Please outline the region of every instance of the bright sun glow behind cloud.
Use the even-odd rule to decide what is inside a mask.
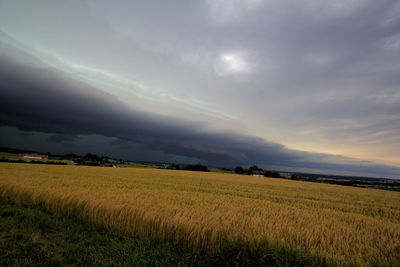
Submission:
[[[216,73],[220,76],[222,76],[234,74],[249,73],[250,71],[250,67],[248,63],[244,60],[244,56],[242,54],[238,53],[224,53],[222,54],[221,54],[218,61],[215,65],[214,68]]]

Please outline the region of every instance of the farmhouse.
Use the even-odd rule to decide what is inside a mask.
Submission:
[[[111,163],[105,163],[100,166],[107,167],[112,167],[116,168],[117,166],[115,164]]]
[[[20,153],[17,155],[21,158],[28,159],[48,159],[48,155],[44,155],[35,153]]]
[[[253,176],[264,177],[264,172],[261,170],[255,170],[253,171],[252,171],[251,175]]]

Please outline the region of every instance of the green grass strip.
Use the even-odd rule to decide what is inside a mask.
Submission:
[[[311,259],[289,251],[281,251],[264,249],[257,251],[250,249],[242,244],[237,244],[213,253],[196,253],[178,248],[170,244],[155,244],[147,240],[139,239],[57,214],[50,214],[37,207],[20,206],[0,201],[0,266],[110,266],[294,266],[304,266],[321,265],[321,262],[317,263]]]

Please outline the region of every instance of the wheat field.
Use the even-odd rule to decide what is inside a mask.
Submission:
[[[79,218],[85,221],[139,237],[148,238],[156,242],[170,242],[183,247],[195,250],[213,250],[231,244],[245,244],[255,249],[262,244],[293,250],[306,251],[330,266],[400,266],[400,193],[380,190],[348,187],[289,180],[254,177],[244,175],[149,169],[35,165],[25,164],[0,163],[0,200],[18,204],[40,206],[49,212],[54,212]]]

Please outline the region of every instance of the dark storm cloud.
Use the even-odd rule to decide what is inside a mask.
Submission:
[[[332,0],[321,1],[317,0],[301,1],[279,0],[259,1],[255,0],[199,1],[79,1],[58,1],[54,0],[26,1],[0,1],[0,27],[29,44],[51,51],[76,63],[128,76],[133,79],[137,78],[149,88],[154,88],[161,94],[183,99],[175,105],[197,101],[213,104],[232,116],[245,120],[249,129],[256,129],[267,138],[274,136],[277,141],[283,135],[296,145],[300,142],[296,137],[296,132],[313,130],[301,141],[311,145],[321,136],[318,145],[336,147],[345,142],[349,145],[368,146],[370,140],[383,141],[373,133],[387,131],[394,124],[393,117],[399,117],[400,98],[399,94],[400,74],[400,6],[398,0],[354,0],[350,1]],[[221,55],[236,55],[248,65],[244,72],[231,72],[221,67]],[[361,120],[365,127],[352,129],[352,134],[359,136],[358,142],[334,139],[343,134],[343,118],[349,124],[356,124]],[[392,158],[398,158],[399,144],[392,141]],[[376,145],[375,150],[387,156],[388,150]],[[208,121],[208,118],[197,116],[197,120]],[[169,109],[158,108],[163,113]]]
[[[78,136],[73,135],[63,134],[53,134],[46,140],[49,142],[59,143],[62,142],[71,142],[76,141],[77,137]]]
[[[370,170],[386,175],[394,175],[399,173],[399,169],[373,165],[344,158],[339,159],[345,163],[331,163],[336,160],[333,156],[289,150],[280,144],[269,142],[259,138],[232,132],[213,132],[204,130],[204,124],[178,120],[174,118],[155,116],[132,108],[110,95],[86,84],[72,79],[62,72],[38,62],[32,65],[25,65],[18,62],[6,54],[0,54],[0,89],[1,93],[0,108],[0,125],[13,126],[26,131],[34,131],[54,134],[47,139],[52,142],[74,141],[76,135],[90,135],[94,134],[117,138],[118,142],[132,142],[144,145],[149,149],[192,158],[197,158],[210,165],[217,166],[233,166],[237,164],[258,164],[264,166],[278,166],[319,168],[365,172]]]
[[[146,113],[132,109],[113,97],[86,84],[71,79],[54,69],[41,67],[30,67],[19,64],[4,54],[0,56],[1,114],[1,121],[3,125],[15,126],[23,130],[38,131],[67,135],[97,134],[141,143],[171,153],[198,157],[206,161],[222,163],[230,159],[233,162],[238,160],[243,161],[251,160],[247,146],[253,147],[257,146],[265,150],[263,154],[265,160],[279,160],[275,158],[277,154],[281,154],[280,158],[289,160],[294,158],[279,144],[268,143],[258,138],[231,133],[213,133],[203,132],[201,123],[178,122],[172,118],[164,117],[156,117]],[[57,137],[51,137],[51,141],[56,141]]]
[[[27,132],[23,132],[18,135],[22,137],[32,136],[34,134]]]
[[[42,139],[52,143],[75,144],[81,140],[77,135],[103,135],[122,145],[132,141],[153,151],[162,151],[171,155],[182,155],[216,165],[248,164],[360,171],[364,173],[399,174],[399,169],[343,157],[290,150],[278,143],[329,153],[339,153],[341,147],[347,153],[365,158],[399,159],[400,143],[400,5],[398,0],[325,0],[293,1],[289,0],[163,1],[90,1],[76,0],[0,1],[0,40],[16,45],[18,39],[26,54],[0,42],[1,125],[15,126],[29,134],[33,131],[49,133]],[[251,135],[255,134],[279,142],[273,143]],[[38,57],[55,67],[38,62]],[[6,31],[15,41],[2,34]],[[229,128],[238,132],[217,130]]]

